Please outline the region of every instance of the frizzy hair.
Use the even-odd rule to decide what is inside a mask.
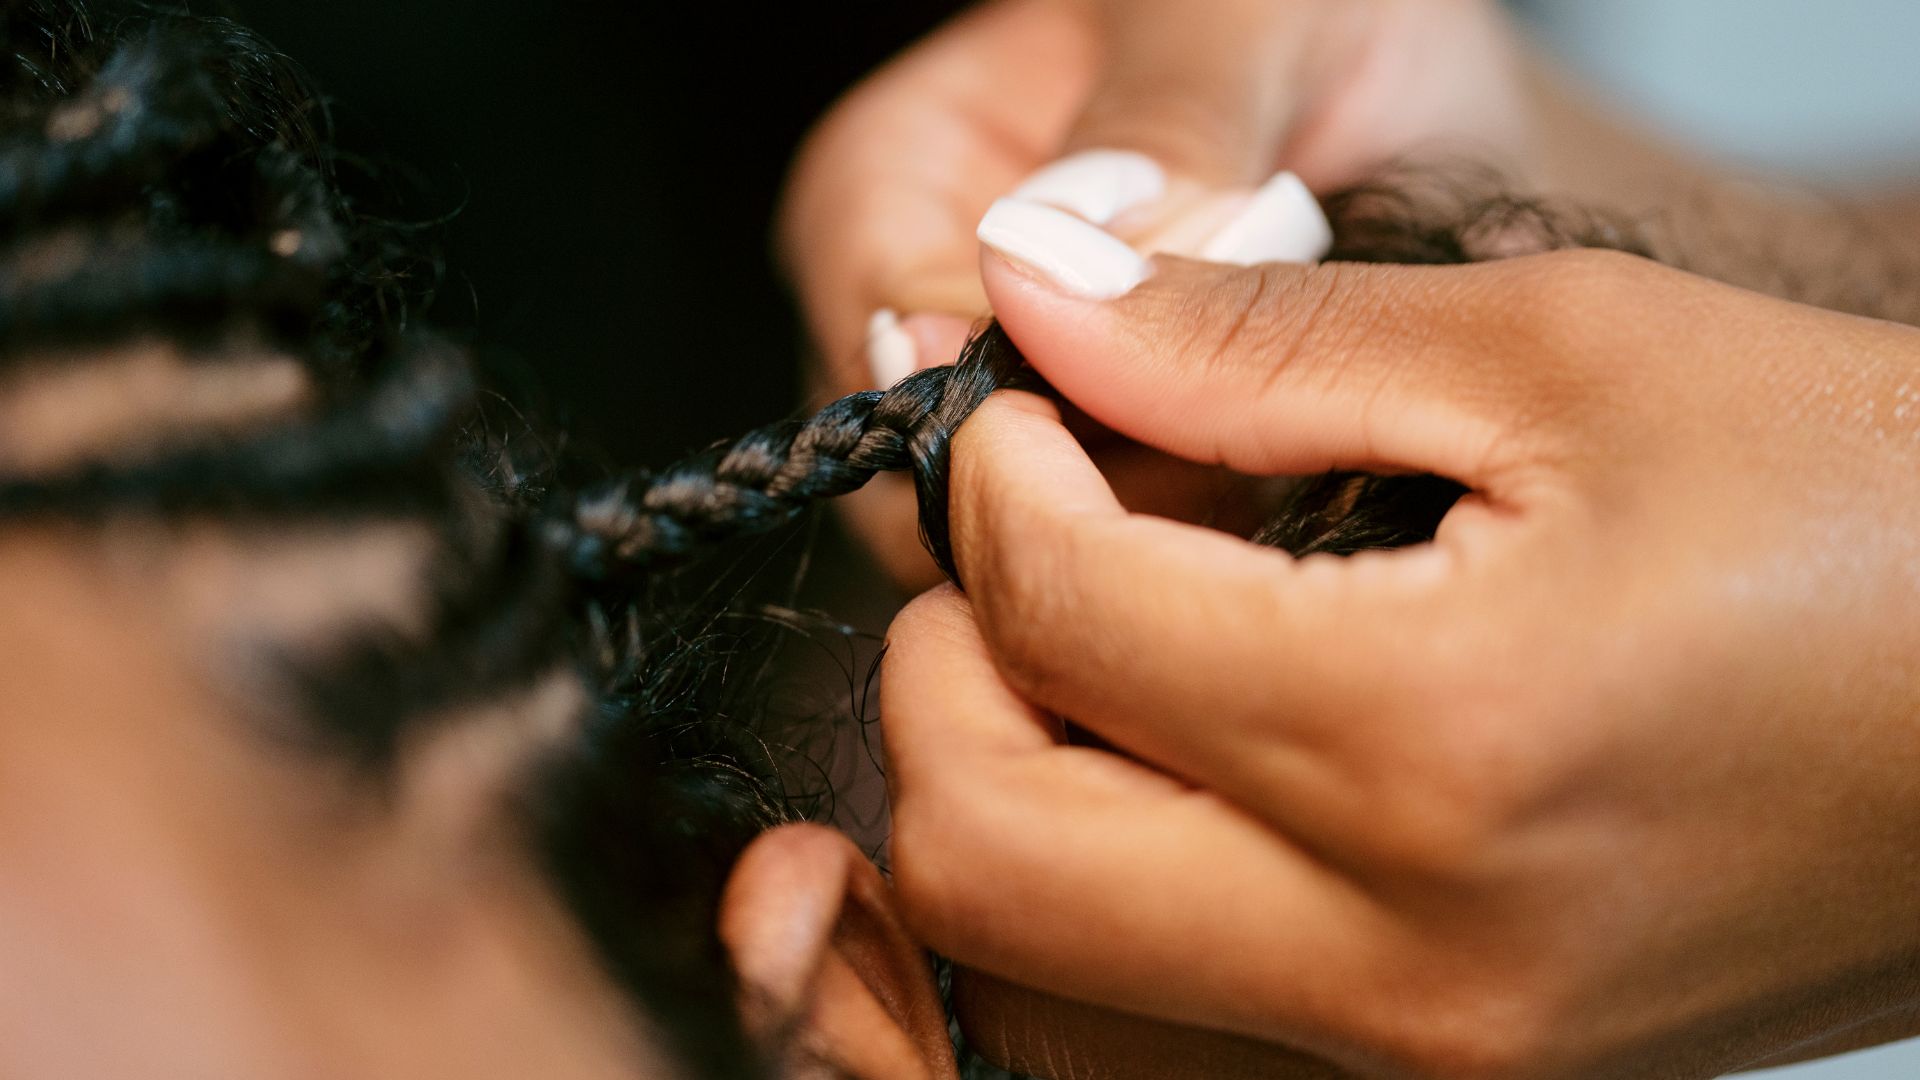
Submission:
[[[320,101],[296,67],[234,22],[75,0],[0,0],[0,402],[17,376],[54,372],[154,340],[178,345],[188,365],[292,359],[312,393],[296,410],[241,428],[180,424],[45,467],[12,466],[0,431],[0,524],[211,523],[249,534],[316,523],[354,527],[400,522],[424,526],[434,538],[421,631],[357,624],[328,650],[276,652],[286,691],[307,715],[312,746],[378,784],[412,735],[461,706],[504,699],[559,673],[583,691],[567,737],[526,769],[523,822],[543,867],[615,976],[694,1076],[752,1076],[762,1071],[731,1012],[735,989],[713,930],[713,909],[733,858],[764,827],[799,813],[781,787],[778,757],[755,735],[754,663],[738,663],[739,640],[722,641],[726,605],[681,587],[739,539],[778,530],[883,471],[914,475],[928,549],[953,574],[945,494],[952,434],[992,391],[1017,384],[1043,390],[1002,330],[984,327],[960,361],[724,442],[667,468],[573,486],[556,465],[485,424],[484,398],[466,352],[414,323],[436,280],[413,237],[374,218],[339,190]],[[1514,251],[1516,234],[1538,246],[1638,247],[1633,231],[1522,200],[1441,197],[1392,182],[1330,199],[1341,260],[1451,263]],[[1331,476],[1301,484],[1261,540],[1295,551],[1350,551],[1425,539],[1460,489],[1440,478]]]

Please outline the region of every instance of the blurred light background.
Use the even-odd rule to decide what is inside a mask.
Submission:
[[[1913,43],[1920,40],[1920,5],[1907,0],[1519,0],[1542,41],[1612,101],[1650,121],[1678,141],[1742,163],[1844,186],[1920,179],[1920,72],[1914,65]]]
[[[823,0],[805,5],[558,0],[233,0],[246,18],[310,68],[332,94],[342,143],[365,156],[419,171],[387,175],[418,219],[452,216],[442,231],[450,273],[437,317],[479,340],[497,363],[522,369],[587,443],[625,461],[658,462],[790,411],[797,400],[798,328],[769,256],[768,225],[785,163],[809,123],[852,81],[960,5],[940,0]],[[1920,37],[1920,5],[1910,0],[1514,0],[1538,38],[1612,101],[1690,146],[1748,164],[1849,186],[1920,177],[1920,77],[1912,53]],[[1903,1080],[1920,1077],[1920,1043],[1775,1073],[1778,1080]],[[835,614],[877,633],[890,602],[870,588],[830,589]],[[826,560],[828,579],[858,577],[844,550]]]

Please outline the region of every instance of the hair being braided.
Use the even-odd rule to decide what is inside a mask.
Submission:
[[[923,542],[944,573],[958,583],[947,527],[947,478],[952,434],[993,391],[1015,386],[1045,390],[1000,325],[990,322],[973,337],[956,364],[916,372],[887,390],[853,394],[809,417],[773,425],[709,449],[660,472],[622,479],[582,495],[574,510],[574,564],[594,579],[638,571],[695,553],[731,536],[784,526],[819,501],[855,491],[880,471],[913,473]],[[1474,186],[1400,177],[1338,193],[1326,202],[1337,240],[1330,258],[1350,262],[1453,264],[1573,247],[1601,247],[1647,254],[1647,240],[1619,221],[1510,195],[1473,196]],[[1256,540],[1294,552],[1350,553],[1427,541],[1462,488],[1436,477],[1376,478],[1336,473],[1294,487]]]
[[[760,1070],[733,1012],[734,989],[711,917],[728,864],[759,830],[787,813],[777,762],[754,731],[754,688],[730,680],[723,612],[679,599],[661,571],[588,581],[572,572],[575,499],[484,435],[472,365],[463,351],[406,324],[433,284],[407,240],[364,215],[334,184],[318,99],[284,58],[231,22],[79,0],[0,0],[0,527],[32,522],[217,526],[245,544],[280,530],[405,524],[431,537],[419,627],[345,609],[325,640],[221,639],[241,659],[270,666],[282,700],[311,721],[304,738],[383,783],[414,733],[469,704],[508,701],[558,677],[580,684],[571,737],[541,753],[516,793],[534,851],[613,973],[690,1076],[752,1076]],[[190,377],[295,366],[300,392],[285,405],[216,425],[170,415],[154,401],[134,436],[101,437],[46,458],[8,421],[10,403],[104,369],[115,371],[158,350]]]
[[[951,576],[945,493],[952,434],[993,390],[1033,381],[1012,342],[995,326],[977,335],[961,361],[721,444],[667,468],[569,489],[546,460],[526,460],[488,430],[465,352],[407,323],[434,283],[409,241],[376,223],[335,185],[322,110],[297,69],[234,23],[131,9],[107,22],[80,0],[0,0],[0,407],[20,383],[163,341],[189,365],[295,362],[308,392],[296,408],[239,427],[173,423],[42,466],[16,466],[0,429],[0,521],[215,523],[236,531],[403,522],[434,537],[419,629],[351,621],[325,649],[281,649],[286,685],[313,716],[317,743],[379,777],[414,732],[464,703],[492,701],[558,673],[578,681],[586,701],[569,740],[533,769],[526,817],[548,871],[611,970],[645,1007],[694,1076],[752,1076],[756,1067],[730,1012],[733,989],[713,929],[712,909],[732,859],[760,828],[790,813],[772,753],[754,731],[755,686],[730,677],[740,641],[720,641],[728,613],[703,593],[687,604],[675,572],[743,537],[775,530],[885,471],[913,473],[927,546]],[[1447,262],[1481,257],[1475,223],[1533,220],[1542,245],[1627,246],[1620,231],[1593,228],[1511,201],[1458,204],[1357,191],[1331,202],[1340,259]],[[1266,540],[1294,550],[1352,550],[1426,538],[1459,490],[1441,479],[1340,477],[1303,484]]]
[[[879,473],[911,471],[916,481],[923,539],[942,569],[955,577],[947,531],[946,483],[952,435],[993,391],[1010,386],[1025,372],[1022,360],[996,324],[974,338],[959,363],[914,373],[888,390],[857,393],[834,402],[812,416],[761,428],[655,473],[620,480],[582,494],[574,509],[573,565],[591,578],[643,570],[667,559],[686,557],[731,536],[781,527],[822,501],[854,492]]]

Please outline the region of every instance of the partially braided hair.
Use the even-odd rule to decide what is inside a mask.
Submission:
[[[618,480],[583,494],[573,510],[573,564],[593,579],[646,568],[661,560],[686,557],[732,536],[782,527],[824,500],[851,493],[882,472],[911,472],[916,481],[923,538],[941,568],[956,579],[947,532],[946,481],[952,434],[993,391],[1013,386],[1024,374],[1024,363],[1002,330],[993,325],[974,338],[959,363],[914,373],[888,390],[862,392],[839,399],[808,418],[770,425],[687,459],[659,473]]]
[[[279,530],[407,525],[431,537],[418,627],[346,609],[323,640],[224,635],[216,662],[249,664],[241,695],[268,679],[308,722],[297,734],[381,783],[416,732],[470,705],[509,699],[564,678],[581,692],[559,697],[571,735],[542,751],[515,792],[535,852],[613,974],[690,1075],[753,1076],[761,1069],[736,1020],[732,979],[714,931],[714,907],[732,859],[764,827],[794,812],[781,788],[780,763],[754,731],[754,689],[727,678],[729,652],[754,643],[724,632],[724,614],[681,600],[660,560],[636,551],[634,563],[660,572],[576,575],[578,499],[555,484],[550,462],[531,462],[485,427],[474,370],[464,351],[409,323],[431,294],[434,264],[413,252],[411,238],[365,215],[336,185],[320,101],[294,66],[233,22],[81,0],[0,0],[0,524],[219,526],[245,540]],[[36,447],[13,405],[102,369],[131,368],[158,350],[190,386],[218,388],[233,371],[296,371],[294,392],[211,423],[160,400],[114,406],[140,418],[49,454]],[[275,712],[278,703],[247,697],[245,712]]]
[[[764,427],[655,473],[616,481],[582,496],[575,513],[574,563],[582,573],[598,578],[699,552],[721,539],[785,525],[819,501],[855,491],[880,472],[911,472],[915,481],[923,543],[949,580],[959,581],[947,528],[947,477],[952,434],[990,394],[1004,388],[1045,389],[1000,325],[989,322],[974,335],[955,364],[915,372],[888,390],[857,393],[833,402],[811,417]],[[1650,256],[1652,247],[1642,232],[1619,220],[1510,195],[1475,196],[1469,192],[1492,183],[1439,183],[1400,175],[1335,194],[1325,203],[1336,235],[1332,261],[1409,264],[1459,264],[1566,248],[1606,248]],[[1376,478],[1341,472],[1294,486],[1254,540],[1291,551],[1344,554],[1429,541],[1445,512],[1465,489],[1435,476]]]
[[[781,788],[779,763],[754,731],[752,681],[725,678],[742,643],[717,631],[727,614],[680,595],[681,571],[738,539],[783,528],[815,506],[890,470],[913,473],[927,546],[951,576],[945,488],[952,434],[995,389],[1036,383],[1005,333],[987,326],[957,362],[723,443],[665,469],[570,488],[553,463],[490,430],[466,352],[410,323],[435,283],[433,262],[339,191],[319,100],[295,67],[233,22],[65,0],[0,0],[0,411],[20,385],[156,342],[173,344],[190,368],[294,361],[303,383],[298,402],[243,423],[210,425],[155,416],[153,429],[37,463],[0,426],[0,521],[215,523],[237,530],[404,522],[427,527],[435,541],[422,584],[427,614],[417,632],[354,621],[324,650],[268,647],[324,747],[378,777],[412,732],[462,704],[493,700],[560,672],[584,691],[570,739],[543,757],[528,776],[527,822],[549,873],[612,972],[656,1020],[695,1076],[749,1076],[759,1069],[732,1016],[733,986],[713,930],[713,909],[732,860],[757,831],[796,812]],[[1631,231],[1512,200],[1409,200],[1389,184],[1333,198],[1337,259],[1457,263],[1492,254],[1473,239],[1491,223],[1528,222],[1540,246],[1637,246]],[[1460,490],[1444,479],[1332,476],[1300,485],[1262,540],[1296,551],[1350,551],[1427,539]]]

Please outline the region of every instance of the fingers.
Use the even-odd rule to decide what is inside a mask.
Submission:
[[[1282,819],[1344,797],[1333,747],[1414,711],[1432,644],[1455,637],[1445,618],[1457,569],[1453,551],[1439,545],[1389,556],[1300,561],[1210,530],[1124,513],[1094,466],[1042,401],[1026,395],[1001,395],[990,400],[960,432],[956,444],[952,502],[955,548],[961,573],[1004,676],[1028,701],[1071,719],[1144,759]],[[1298,677],[1274,678],[1276,667]]]
[[[995,312],[1028,359],[1067,399],[1119,433],[1177,455],[1257,474],[1302,474],[1335,467],[1438,472],[1486,491],[1523,428],[1515,422],[1554,404],[1554,394],[1579,386],[1578,360],[1591,345],[1578,333],[1589,291],[1605,288],[1619,311],[1632,309],[1618,285],[1628,259],[1579,253],[1480,266],[1435,268],[1333,265],[1309,269],[1272,266],[1244,269],[1167,259],[1144,261],[1107,234],[1072,217],[1040,207],[997,208],[982,225],[984,277]]]
[[[820,826],[800,824],[771,829],[748,846],[731,871],[718,908],[717,931],[739,980],[739,1003],[749,1031],[800,1073],[809,1065],[832,1065],[834,1074],[855,1077],[923,1076],[935,1080],[953,1075],[946,1017],[922,948],[902,926],[891,891],[869,860],[843,835]]]
[[[868,366],[866,345],[874,313],[890,309],[904,319],[927,312],[972,318],[984,312],[971,232],[989,203],[1054,154],[1092,77],[1093,43],[1084,17],[1055,0],[999,0],[968,12],[875,74],[839,104],[809,139],[794,167],[781,212],[780,249],[827,369],[827,391],[834,396],[880,384]],[[951,361],[951,355],[927,358],[927,364]]]
[[[1085,15],[1056,0],[998,0],[971,9],[871,77],[847,97],[810,136],[792,171],[780,214],[779,253],[793,282],[816,354],[808,366],[808,394],[820,403],[864,389],[887,387],[913,370],[954,360],[974,319],[986,314],[973,231],[986,206],[1053,155],[1091,81],[1095,48]],[[918,543],[916,500],[904,477],[884,477],[840,503],[840,510],[895,583],[917,590],[940,580],[940,572]]]
[[[1104,53],[1100,76],[1067,142],[1068,149],[1101,148],[1138,151],[1178,175],[1210,185],[1229,186],[1259,182],[1272,172],[1295,110],[1301,52],[1298,43],[1312,37],[1306,23],[1318,18],[1318,5],[1254,0],[1210,0],[1203,18],[1189,6],[1152,0],[1110,0],[1099,9]]]
[[[1325,1040],[1323,988],[1350,980],[1364,956],[1356,945],[1362,913],[1338,879],[1233,807],[1112,755],[1057,744],[1050,720],[1022,701],[1000,677],[961,595],[947,588],[910,604],[890,630],[881,705],[891,770],[894,880],[912,929],[933,948],[979,969],[1045,991],[1158,1018],[1313,1047]],[[1207,974],[1169,994],[1170,973],[1191,970],[1196,955],[1208,958]]]

